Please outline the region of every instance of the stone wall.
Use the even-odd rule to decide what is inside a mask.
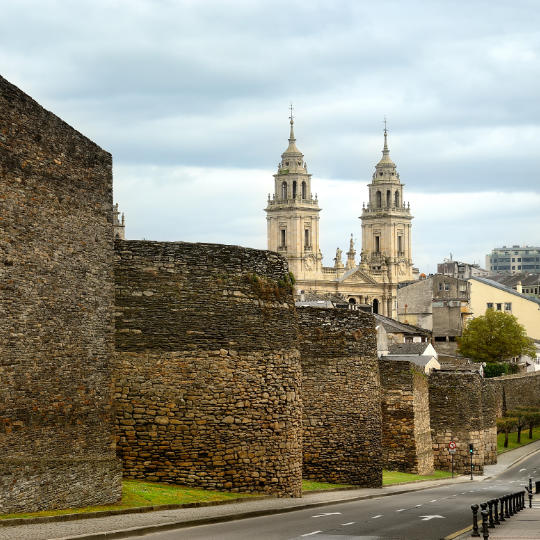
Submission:
[[[530,373],[504,376],[491,379],[489,380],[496,381],[499,385],[500,389],[497,404],[497,412],[498,416],[502,416],[503,403],[502,402],[502,392],[504,388],[504,391],[507,410],[511,410],[517,407],[525,407],[540,408],[540,371]]]
[[[498,382],[491,379],[483,379],[482,384],[483,421],[484,433],[484,465],[493,464],[497,463],[497,428],[496,421],[499,404],[500,389]]]
[[[0,469],[0,513],[27,511],[112,503],[120,497],[120,470],[114,451],[111,381],[111,362],[113,338],[112,219],[112,185],[111,156],[5,80],[0,77]]]
[[[473,443],[475,451],[473,456],[474,474],[482,474],[485,457],[484,422],[484,407],[482,395],[483,389],[483,378],[477,373],[469,373],[446,371],[433,371],[429,377],[429,387],[430,417],[435,465],[436,469],[451,470],[451,457],[448,451],[448,443],[453,440],[457,445],[457,450],[454,456],[454,470],[459,473],[466,473],[470,470],[469,443]]]
[[[267,492],[287,496],[301,496],[302,439],[300,390],[301,376],[297,337],[297,323],[286,261],[276,253],[221,245],[135,241],[118,241],[116,245],[116,395],[118,431],[118,452],[123,461],[125,477],[235,491]]]
[[[298,309],[299,329],[299,344],[302,368],[303,439],[303,477],[329,482],[351,484],[369,487],[382,486],[380,385],[377,358],[375,325],[373,315],[358,311],[304,307]]]
[[[431,474],[434,468],[434,464],[430,424],[428,378],[414,363],[410,362],[390,360],[382,357],[379,362],[382,391],[382,428],[383,466],[390,470],[395,470],[417,474]]]

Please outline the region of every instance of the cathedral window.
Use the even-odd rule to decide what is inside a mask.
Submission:
[[[378,253],[380,252],[380,238],[379,236],[375,236],[375,252]]]
[[[305,248],[309,248],[311,247],[310,236],[310,231],[309,229],[305,229],[304,238],[304,244]]]
[[[286,246],[286,231],[285,229],[281,229],[280,232],[280,246],[281,248],[285,248]]]
[[[386,206],[389,207],[391,206],[391,194],[390,190],[387,190],[386,197]]]
[[[381,208],[382,204],[382,196],[380,191],[377,191],[376,194],[376,206],[379,208]]]
[[[302,199],[307,199],[307,188],[306,183],[307,182],[303,181],[301,186],[302,190]]]
[[[287,183],[285,182],[283,182],[281,186],[281,198],[283,199],[287,199]]]
[[[395,193],[395,198],[394,205],[397,207],[399,207],[399,193],[397,190]]]
[[[292,188],[292,195],[293,199],[296,199],[297,191],[297,182],[295,181],[293,181]]]
[[[402,254],[403,250],[402,241],[402,236],[398,236],[398,254]]]

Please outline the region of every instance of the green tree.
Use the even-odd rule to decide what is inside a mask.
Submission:
[[[517,320],[515,316],[499,311],[488,309],[484,316],[479,316],[470,321],[463,332],[462,337],[458,339],[458,350],[463,355],[477,361],[490,362],[500,362],[510,358],[525,355],[536,357],[536,351],[533,341],[527,337],[525,329]]]

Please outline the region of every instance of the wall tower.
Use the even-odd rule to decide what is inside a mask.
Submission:
[[[362,265],[369,268],[370,273],[374,275],[387,273],[388,280],[392,283],[413,280],[413,267],[411,249],[411,221],[413,217],[410,212],[410,206],[403,201],[403,185],[400,180],[395,164],[390,158],[387,140],[387,130],[385,124],[384,135],[384,145],[381,160],[377,163],[372,179],[372,183],[368,185],[369,191],[369,203],[364,206],[361,217],[362,223]]]
[[[303,155],[296,146],[296,141],[294,133],[294,120],[291,107],[289,145],[281,157],[277,172],[274,176],[275,182],[275,188],[273,196],[268,195],[267,214],[267,243],[268,249],[279,253],[287,258],[290,270],[294,275],[296,279],[306,279],[321,271],[322,267],[322,256],[319,245],[319,208],[317,198],[311,194],[311,174],[308,174]]]

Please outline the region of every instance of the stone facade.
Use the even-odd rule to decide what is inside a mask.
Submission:
[[[368,487],[378,487],[382,484],[380,385],[377,359],[375,321],[371,314],[355,311],[303,307],[298,309],[299,329],[299,345],[302,367],[303,441],[303,477],[334,483],[344,483]]]
[[[540,372],[534,372],[525,374],[510,375],[489,379],[500,385],[497,402],[497,415],[502,417],[503,409],[503,404],[502,393],[504,388],[506,410],[511,410],[520,407],[540,408]]]
[[[382,431],[384,468],[417,474],[432,474],[434,467],[430,422],[428,384],[428,379],[421,369],[412,362],[390,360],[382,357],[379,362],[382,390]]]
[[[302,471],[301,369],[297,344],[297,323],[286,261],[275,253],[221,245],[132,241],[117,241],[115,269],[116,285],[116,398],[118,413],[118,454],[123,459],[125,477],[235,491],[267,492],[285,496],[300,496]]]
[[[435,371],[429,377],[430,420],[431,424],[435,469],[451,470],[451,457],[448,451],[448,443],[452,441],[456,442],[457,448],[454,457],[454,471],[458,473],[467,473],[470,469],[469,443],[473,443],[474,447],[473,462],[474,474],[483,474],[483,468],[485,460],[484,417],[484,410],[482,394],[483,390],[483,378],[477,373],[469,373],[446,371]]]
[[[500,388],[497,382],[492,379],[483,379],[482,384],[483,422],[484,432],[484,465],[497,463],[497,427],[496,422],[499,403]]]
[[[120,498],[120,468],[114,452],[114,420],[112,412],[111,363],[113,341],[112,212],[112,157],[0,76],[0,475],[0,513],[16,512],[112,503]]]

